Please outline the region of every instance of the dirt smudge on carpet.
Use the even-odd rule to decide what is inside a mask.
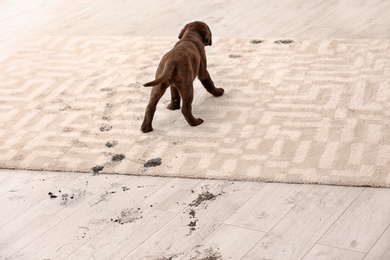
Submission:
[[[290,44],[294,43],[294,41],[289,39],[285,39],[287,40],[278,40],[273,43],[277,44]]]
[[[162,161],[161,158],[156,158],[148,160],[145,164],[144,162],[144,167],[148,168],[151,167],[155,167],[161,165]]]
[[[112,157],[112,161],[117,162],[119,162],[123,160],[124,158],[125,160],[125,155],[123,154],[116,154]]]

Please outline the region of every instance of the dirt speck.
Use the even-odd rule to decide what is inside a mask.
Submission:
[[[287,39],[285,40],[280,40],[273,42],[276,44],[290,44],[294,42],[293,40]]]
[[[255,40],[251,40],[250,43],[255,44],[259,44],[265,41],[262,40],[254,39]]]
[[[60,205],[67,205],[67,204],[69,200],[67,199],[73,200],[74,198],[74,194],[68,195],[70,194],[65,193],[63,194],[62,195],[62,199]]]
[[[118,142],[114,140],[110,140],[112,141],[108,141],[106,144],[106,147],[111,148],[117,145],[118,143]]]
[[[125,159],[125,155],[123,154],[116,154],[112,157],[112,161],[116,162],[123,161],[121,160]]]
[[[222,255],[219,250],[219,248],[214,248],[211,247],[201,250],[202,249],[198,249],[194,252],[197,254],[195,257],[191,258],[191,260],[221,260],[223,259]]]
[[[104,166],[97,165],[91,168],[91,169],[93,172],[93,174],[99,174],[101,170],[102,171],[104,168]]]
[[[99,128],[101,132],[107,132],[111,130],[112,130],[113,127],[109,125],[104,124]]]
[[[191,222],[187,225],[190,227],[195,227],[196,225],[197,220],[193,221],[189,221]]]
[[[189,215],[191,216],[189,217],[195,218],[195,216],[196,212],[192,209],[190,209]]]
[[[178,256],[182,254],[177,254],[179,255],[165,256],[161,258],[157,258],[156,260],[173,260],[177,258],[178,257],[180,257]]]
[[[242,57],[242,55],[236,54],[231,54],[227,57],[234,59]]]
[[[68,133],[73,132],[74,129],[70,127],[65,127],[63,130],[64,133]]]
[[[352,247],[355,247],[359,244],[357,240],[353,240],[350,242],[350,246]]]
[[[51,200],[52,199],[57,198],[57,196],[51,192],[48,193],[48,194]]]
[[[144,162],[144,167],[155,167],[161,165],[162,161],[161,162],[161,158],[156,158],[148,160],[145,164]]]

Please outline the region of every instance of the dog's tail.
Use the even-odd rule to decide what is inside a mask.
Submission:
[[[167,81],[167,80],[171,79],[171,77],[174,71],[175,67],[172,63],[171,65],[169,62],[165,64],[163,72],[160,77],[159,77],[153,81],[146,83],[143,86],[147,87],[159,85],[160,84]]]

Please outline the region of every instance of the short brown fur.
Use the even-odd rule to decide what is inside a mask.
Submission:
[[[215,87],[213,82],[207,70],[207,62],[204,47],[212,45],[212,34],[207,24],[197,21],[188,24],[183,28],[178,36],[180,40],[175,44],[174,48],[163,56],[156,71],[156,80],[144,84],[144,86],[153,86],[148,104],[146,110],[144,119],[140,130],[145,133],[153,130],[152,123],[157,104],[165,92],[168,87],[170,87],[171,95],[171,102],[166,108],[173,110],[180,108],[180,102],[182,99],[182,113],[189,125],[196,126],[203,123],[202,118],[195,118],[192,113],[193,89],[193,82],[197,76],[202,84],[209,93],[216,97],[223,95],[224,89]]]

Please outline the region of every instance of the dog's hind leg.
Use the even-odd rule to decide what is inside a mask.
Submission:
[[[180,95],[177,88],[176,87],[171,85],[170,87],[171,95],[171,102],[167,107],[168,109],[173,110],[180,109],[180,102],[181,100]]]
[[[223,95],[224,91],[224,89],[222,88],[216,88],[207,70],[205,69],[202,71],[200,71],[198,77],[202,84],[209,93],[216,97]]]
[[[193,86],[192,82],[188,82],[186,86],[186,91],[181,91],[182,97],[182,106],[181,110],[183,115],[190,126],[196,126],[201,124],[204,122],[203,119],[199,118],[195,118],[192,113],[193,90]]]
[[[162,84],[155,86],[152,88],[150,97],[149,102],[147,106],[143,122],[141,126],[141,131],[145,133],[149,132],[153,130],[152,126],[152,122],[156,109],[156,107],[159,101],[164,94],[169,85],[168,83],[162,83]]]

